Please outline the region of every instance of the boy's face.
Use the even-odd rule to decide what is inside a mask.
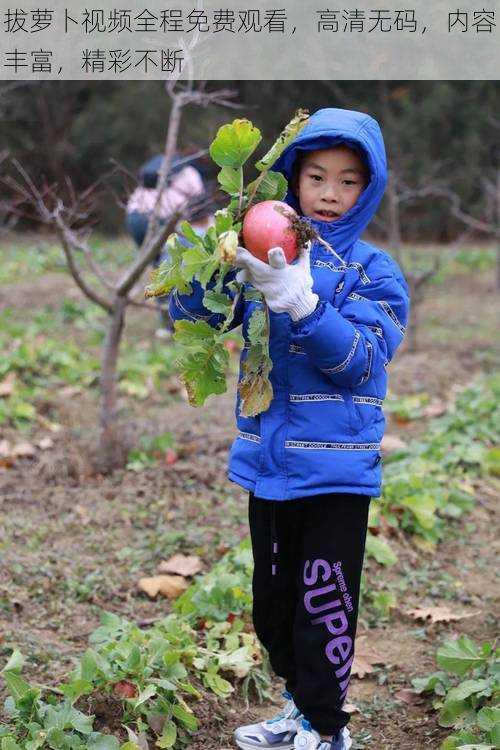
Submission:
[[[301,166],[296,191],[302,214],[311,218],[331,222],[336,221],[354,205],[366,184],[366,170],[362,160],[356,152],[345,146],[339,146],[333,148],[317,150],[307,153]]]

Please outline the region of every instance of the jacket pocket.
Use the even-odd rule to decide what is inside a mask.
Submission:
[[[341,390],[348,416],[350,429],[353,435],[357,435],[361,430],[363,426],[363,421],[361,415],[356,406],[353,399],[353,395],[350,389],[346,388],[342,388]]]

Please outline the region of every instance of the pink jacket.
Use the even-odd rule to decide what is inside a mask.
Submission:
[[[170,183],[163,191],[159,208],[159,219],[166,219],[179,209],[192,198],[205,192],[202,179],[198,171],[193,166],[187,166],[174,175]],[[127,213],[136,212],[143,214],[151,214],[154,208],[158,193],[158,189],[139,186],[134,191],[129,198],[126,209]]]

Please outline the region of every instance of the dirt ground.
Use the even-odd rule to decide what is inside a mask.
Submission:
[[[75,658],[86,649],[88,635],[98,624],[101,608],[140,621],[166,614],[169,603],[149,600],[137,591],[137,579],[155,572],[159,561],[176,552],[199,554],[207,570],[230,547],[247,535],[247,492],[226,479],[227,454],[235,434],[233,418],[237,352],[228,391],[195,411],[182,398],[174,377],[165,392],[155,392],[147,400],[120,399],[122,425],[132,445],[142,435],[172,431],[185,456],[170,466],[159,464],[139,472],[119,470],[109,476],[91,475],[89,458],[96,443],[97,406],[95,389],[68,396],[59,389],[48,390],[37,406],[40,417],[26,436],[10,427],[0,427],[0,438],[16,442],[22,437],[34,442],[50,435],[55,448],[18,461],[0,472],[0,555],[0,656],[3,660],[15,646],[27,656],[26,674],[38,683],[56,681],[72,668]],[[370,562],[370,575],[382,575],[388,585],[404,578],[408,586],[388,620],[373,627],[360,611],[358,637],[380,657],[380,664],[362,679],[352,678],[349,700],[355,707],[350,724],[358,747],[385,750],[436,748],[449,732],[439,727],[429,701],[418,698],[408,704],[398,692],[411,686],[410,679],[436,670],[435,651],[443,639],[464,632],[478,640],[495,638],[493,575],[496,536],[494,522],[496,486],[482,481],[477,484],[477,502],[468,517],[450,525],[449,533],[434,555],[396,539],[392,542],[400,558],[396,569],[382,569]],[[449,399],[457,387],[471,381],[476,373],[493,367],[491,335],[497,328],[498,305],[491,276],[454,277],[444,295],[442,286],[431,290],[422,310],[421,350],[414,354],[401,350],[390,370],[391,393],[400,394],[427,392],[434,403]],[[231,736],[235,726],[269,716],[270,707],[251,702],[248,707],[240,697],[221,702],[209,696],[195,708],[202,726],[190,745],[191,750],[224,750],[233,746]],[[48,274],[29,283],[30,309],[52,303],[63,295],[80,299],[62,274]],[[426,624],[406,614],[413,607],[440,604],[471,617],[451,623]],[[138,342],[152,335],[156,323],[148,312],[134,309],[127,319],[126,338]],[[14,308],[21,317],[29,314],[24,304],[26,290],[19,285],[2,290],[2,304]],[[388,432],[408,440],[425,429],[425,419],[402,426],[388,419]],[[277,679],[272,695],[279,706],[281,686]],[[48,421],[61,424],[60,432],[48,432]]]

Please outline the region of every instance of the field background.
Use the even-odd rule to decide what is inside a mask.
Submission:
[[[16,647],[27,657],[23,675],[38,684],[57,685],[84,652],[104,610],[147,625],[172,610],[166,598],[151,600],[136,587],[140,577],[154,575],[160,561],[177,552],[199,556],[206,572],[247,535],[247,493],[224,478],[228,451],[235,434],[233,415],[239,343],[232,354],[227,393],[196,410],[188,405],[174,370],[175,344],[154,338],[157,318],[147,310],[133,309],[128,313],[120,366],[120,418],[130,444],[129,467],[107,476],[91,475],[90,464],[97,439],[99,350],[104,332],[102,311],[82,297],[65,270],[60,249],[47,238],[29,234],[4,237],[0,249],[1,342],[4,353],[3,382],[13,386],[1,399],[0,438],[5,449],[0,467],[1,551],[0,590],[0,656],[4,661]],[[474,498],[471,509],[457,519],[447,518],[439,544],[394,528],[384,530],[399,561],[389,567],[368,556],[359,626],[360,653],[367,659],[365,677],[352,677],[349,699],[355,707],[351,724],[359,748],[436,748],[450,730],[439,727],[430,700],[410,694],[412,678],[436,671],[435,652],[444,640],[466,633],[479,642],[495,639],[493,576],[496,534],[492,518],[499,480],[483,469],[467,480]],[[495,289],[495,247],[477,243],[454,252],[443,245],[421,246],[418,257],[429,260],[438,253],[444,261],[422,304],[420,350],[412,354],[402,347],[391,367],[387,433],[409,445],[426,435],[433,420],[448,409],[462,389],[497,367],[498,294]],[[202,750],[231,747],[231,733],[236,725],[266,716],[270,709],[250,690],[248,703],[239,690],[223,701],[205,688],[204,700],[191,706],[202,723],[188,747]],[[95,254],[111,272],[128,263],[134,252],[128,237],[94,239]],[[411,609],[443,606],[462,619],[433,623],[409,615]],[[103,732],[117,730],[116,705],[90,706]],[[170,466],[163,460],[168,447],[176,450],[180,458]],[[279,702],[280,684],[271,682],[271,696]],[[11,449],[20,444],[31,446],[23,457]]]

